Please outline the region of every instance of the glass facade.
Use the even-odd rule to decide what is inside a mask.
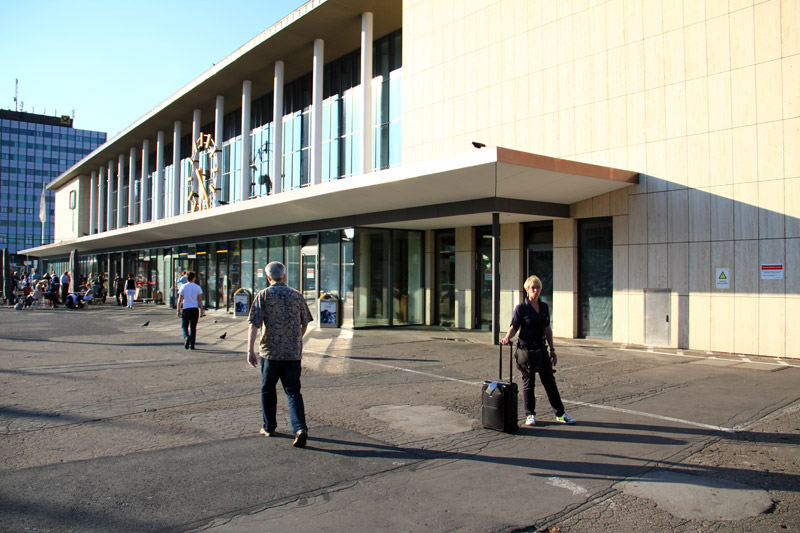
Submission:
[[[229,309],[233,301],[233,294],[241,288],[253,294],[267,286],[264,268],[268,261],[282,261],[287,267],[287,284],[301,292],[316,318],[318,299],[326,292],[339,300],[342,325],[360,327],[423,324],[425,320],[423,263],[424,247],[424,232],[418,231],[346,228],[303,234],[281,235],[220,242],[102,254],[82,254],[79,259],[83,277],[102,274],[107,279],[113,279],[115,273],[133,273],[137,283],[137,299],[172,305],[177,301],[176,282],[182,272],[191,270],[197,272],[197,281],[204,290],[204,303],[210,309]],[[49,263],[59,274],[69,268],[68,258],[58,258]]]
[[[21,266],[22,260],[15,255],[19,250],[53,242],[54,228],[54,191],[45,191],[44,209],[46,222],[43,226],[39,218],[43,186],[51,181],[106,141],[106,133],[72,128],[72,119],[68,117],[60,118],[21,112],[0,110],[0,248],[8,248],[14,262]]]

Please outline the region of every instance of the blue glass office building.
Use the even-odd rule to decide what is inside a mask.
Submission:
[[[46,220],[43,226],[40,220],[40,203],[43,186],[82,159],[106,140],[106,133],[73,128],[72,118],[68,116],[56,117],[16,111],[0,110],[0,248],[8,248],[14,263],[21,266],[23,258],[15,256],[19,250],[53,242],[54,228],[54,191],[45,191]]]

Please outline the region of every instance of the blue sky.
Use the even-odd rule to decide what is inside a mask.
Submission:
[[[304,0],[212,0],[66,1],[42,0],[6,1],[0,3],[3,21],[0,42],[3,58],[0,62],[0,108],[14,110],[15,79],[19,79],[19,99],[27,112],[75,115],[75,128],[106,131],[111,138],[213,65],[304,3]]]

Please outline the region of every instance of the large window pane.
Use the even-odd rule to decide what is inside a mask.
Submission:
[[[241,242],[241,288],[245,289],[252,292],[254,288],[253,277],[254,256],[253,253],[253,239],[247,239]]]
[[[254,285],[254,294],[267,287],[267,283],[266,276],[264,272],[264,268],[268,262],[268,240],[265,236],[254,240],[254,270],[255,274]]]
[[[393,325],[412,324],[421,324],[424,320],[424,295],[422,275],[423,233],[416,231],[394,231],[392,255],[393,259],[392,272],[393,318]]]
[[[455,326],[455,234],[454,230],[437,231],[437,244],[436,248],[437,256],[437,268],[436,297],[438,317],[437,323],[442,326]]]
[[[300,235],[291,235],[286,237],[286,249],[285,247],[286,261],[283,262],[287,269],[287,285],[300,291]]]
[[[320,292],[332,294],[338,298],[340,294],[339,283],[339,279],[340,259],[339,254],[340,231],[335,231],[320,232],[320,254],[319,258],[320,270],[319,276]]]
[[[354,326],[381,326],[389,325],[389,230],[357,229],[355,239],[356,269],[354,321]]]

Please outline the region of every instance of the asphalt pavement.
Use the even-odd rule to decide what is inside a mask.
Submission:
[[[556,339],[559,356],[556,379],[574,426],[557,423],[541,388],[537,384],[537,424],[513,435],[484,429],[480,422],[481,383],[498,375],[498,350],[489,333],[433,327],[355,330],[311,327],[305,338],[302,383],[310,434],[307,448],[293,448],[285,396],[279,391],[279,436],[260,437],[260,374],[245,362],[246,319],[215,310],[200,320],[197,350],[185,350],[175,310],[147,303],[130,310],[110,302],[86,310],[0,308],[0,531],[213,531],[217,532],[382,530],[387,531],[800,531],[800,360],[762,358],[621,345],[596,341]]]

